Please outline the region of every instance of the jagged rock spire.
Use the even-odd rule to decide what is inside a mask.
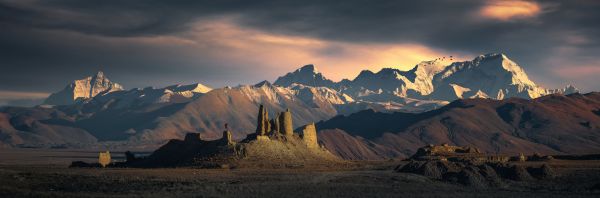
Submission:
[[[120,84],[112,82],[108,79],[102,71],[98,71],[95,75],[74,81],[68,85],[62,90],[58,92],[51,94],[44,102],[45,104],[58,105],[67,105],[74,104],[76,101],[81,100],[92,98],[99,94],[109,93],[110,92],[123,90],[123,88]]]

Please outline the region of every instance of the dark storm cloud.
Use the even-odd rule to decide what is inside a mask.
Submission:
[[[180,36],[193,29],[193,24],[221,17],[231,17],[240,26],[279,34],[302,36],[334,41],[357,43],[416,43],[443,50],[470,54],[494,52],[504,52],[524,66],[529,73],[538,73],[543,75],[534,76],[534,80],[553,79],[545,82],[554,86],[562,83],[560,78],[552,75],[550,66],[544,60],[564,48],[572,49],[570,56],[575,64],[584,60],[593,61],[600,52],[600,24],[600,3],[596,1],[537,1],[543,10],[534,16],[505,21],[486,18],[476,14],[487,1],[458,0],[378,1],[349,0],[345,1],[213,1],[158,1],[152,0],[110,1],[51,0],[47,1],[0,1],[0,63],[3,71],[0,75],[0,89],[37,89],[33,91],[50,91],[65,85],[53,83],[52,79],[73,79],[89,73],[90,69],[80,65],[105,65],[92,67],[114,73],[129,87],[170,82],[166,79],[159,79],[166,72],[183,76],[192,75],[183,68],[202,67],[202,73],[195,78],[211,78],[221,86],[218,75],[227,72],[214,68],[225,63],[193,57],[179,57],[181,49],[153,49],[142,45],[122,46],[111,44],[97,38],[110,39],[133,37],[152,37],[168,35]],[[323,53],[335,55],[342,53],[344,49],[332,47],[323,49]],[[235,77],[240,82],[248,83],[249,79],[237,73]],[[585,85],[589,88],[600,85],[593,82]],[[81,35],[95,36],[90,38]]]
[[[63,0],[61,1],[42,1],[38,3],[0,3],[0,21],[10,24],[39,28],[62,29],[84,33],[111,36],[136,36],[174,34],[187,30],[190,23],[202,18],[227,15],[237,16],[240,24],[270,31],[336,40],[374,42],[422,42],[436,46],[469,50],[480,49],[484,46],[498,45],[502,39],[512,35],[525,33],[526,38],[533,38],[526,33],[533,34],[537,37],[560,30],[569,29],[579,31],[588,36],[596,35],[600,28],[597,24],[600,19],[600,3],[592,1],[543,1],[539,3],[547,10],[532,19],[504,21],[485,20],[474,14],[486,1],[457,0],[385,1],[374,1],[352,0],[338,2],[328,1],[154,1],[89,1]]]
[[[583,59],[596,59],[599,53],[600,31],[600,1],[540,1],[539,3],[543,9],[539,15],[519,20],[500,21],[481,17],[476,14],[486,1],[413,1],[409,3],[402,1],[378,2],[354,1],[345,1],[341,3],[327,3],[313,6],[293,7],[270,10],[251,10],[251,16],[240,20],[243,24],[288,34],[309,35],[321,38],[354,42],[379,42],[383,43],[414,42],[451,51],[457,51],[477,54],[493,52],[504,52],[527,68],[530,73],[548,72],[548,66],[541,61],[554,52],[559,47],[575,47],[579,52],[570,56],[574,62]],[[587,39],[581,43],[570,43],[566,38],[572,36],[576,36]],[[594,86],[600,86],[597,82]]]
[[[444,0],[432,1],[428,0],[411,2],[389,1],[367,1],[355,0],[339,2],[316,1],[177,1],[83,1],[61,0],[63,1],[44,1],[29,3],[0,3],[0,20],[6,23],[41,28],[70,30],[84,33],[111,36],[132,36],[170,34],[185,31],[190,23],[199,18],[223,15],[238,15],[240,23],[255,27],[263,27],[273,31],[322,37],[333,39],[345,39],[369,41],[397,41],[401,38],[408,40],[423,35],[422,29],[435,30],[446,29],[449,25],[459,24],[468,17],[469,13],[481,5],[478,1],[454,1]]]
[[[189,22],[198,17],[207,16],[215,12],[221,14],[227,10],[216,7],[187,5],[174,3],[168,5],[168,1],[66,1],[42,1],[38,3],[8,3],[0,4],[0,21],[14,25],[51,29],[61,29],[79,32],[89,34],[95,34],[109,36],[138,36],[167,34],[185,31]],[[203,4],[199,0],[197,3]]]

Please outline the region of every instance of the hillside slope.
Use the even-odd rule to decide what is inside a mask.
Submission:
[[[600,149],[600,93],[594,92],[586,94],[576,94],[566,95],[554,94],[531,100],[512,98],[500,101],[487,99],[469,99],[457,100],[446,106],[437,110],[418,114],[402,113],[381,113],[368,110],[356,113],[349,116],[339,116],[324,122],[317,123],[319,130],[330,129],[337,129],[355,137],[360,136],[375,143],[377,147],[384,146],[389,149],[402,153],[406,156],[415,152],[418,147],[429,144],[435,144],[448,143],[454,145],[475,146],[486,152],[515,154],[521,152],[529,154],[535,152],[547,154],[572,153],[580,154],[587,153],[597,153]],[[322,142],[337,142],[329,135],[320,135]],[[383,157],[394,157],[394,155],[384,153]],[[335,146],[324,145],[335,151]],[[367,154],[364,158],[372,158]]]

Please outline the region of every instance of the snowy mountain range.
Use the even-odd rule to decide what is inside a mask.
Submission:
[[[451,101],[464,98],[488,98],[501,100],[505,98],[516,97],[530,99],[554,93],[561,93],[566,94],[578,92],[578,90],[570,85],[562,89],[545,89],[532,82],[522,68],[504,54],[488,54],[481,55],[470,61],[456,62],[449,65],[444,65],[442,60],[425,61],[418,64],[412,69],[408,71],[403,71],[391,68],[385,68],[376,73],[368,70],[362,71],[357,77],[352,80],[345,79],[339,82],[334,82],[326,78],[311,65],[307,65],[276,80],[274,84],[281,86],[289,86],[295,83],[307,85],[327,87],[348,95],[359,101],[381,102],[386,101],[402,101],[408,98],[423,100]]]
[[[529,79],[522,68],[502,54],[480,55],[473,60],[446,65],[439,59],[420,63],[408,71],[386,68],[375,73],[367,70],[363,71],[354,79],[335,82],[326,78],[312,65],[308,65],[280,77],[272,84],[266,80],[254,85],[244,85],[214,89],[198,83],[189,85],[174,85],[161,88],[140,88],[124,90],[122,86],[111,81],[101,72],[89,77],[75,81],[46,99],[45,104],[31,108],[13,107],[0,107],[0,141],[5,145],[45,146],[56,144],[77,145],[108,141],[127,141],[138,144],[154,143],[158,145],[170,139],[183,137],[185,133],[196,132],[209,139],[220,138],[224,124],[228,124],[235,138],[241,139],[254,130],[256,117],[256,107],[261,104],[270,109],[272,113],[289,109],[293,112],[295,127],[312,122],[327,120],[338,115],[347,115],[367,109],[372,109],[378,112],[423,112],[439,108],[456,99],[465,98],[483,98],[500,99],[512,97],[534,98],[553,93],[572,93],[578,91],[573,87],[550,90],[539,87]]]
[[[154,103],[177,102],[187,102],[201,94],[211,91],[213,88],[198,83],[187,85],[174,85],[162,88],[156,88],[150,87],[125,90],[120,84],[112,82],[106,77],[101,70],[93,76],[74,81],[58,92],[51,94],[44,102],[44,104],[53,105],[71,105],[77,103],[86,103],[92,100],[96,101],[107,102],[114,100],[119,99],[119,107],[123,108],[132,105],[140,105]]]

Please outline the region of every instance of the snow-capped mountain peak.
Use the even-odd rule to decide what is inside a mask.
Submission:
[[[194,84],[184,85],[179,84],[166,87],[164,88],[174,92],[178,92],[189,91],[195,93],[206,93],[212,90],[213,89],[209,87],[200,83],[192,83]]]
[[[306,65],[296,70],[297,72],[304,73],[308,73],[317,74],[319,73],[316,67],[312,64],[307,64],[309,65]]]
[[[410,74],[409,77],[412,78],[413,84],[412,88],[418,93],[422,95],[427,95],[434,91],[434,88],[432,82],[434,76],[444,70],[447,66],[442,60],[436,59],[437,60],[424,61],[416,65],[412,70],[408,72]]]
[[[450,63],[454,57],[442,57],[434,60],[421,62],[408,72],[392,68],[384,68],[376,73],[368,70],[364,70],[352,80],[344,80],[336,83],[326,79],[311,64],[277,79],[275,85],[288,86],[295,83],[318,87],[322,86],[331,88],[340,91],[360,100],[367,96],[372,97],[383,94],[387,96],[450,101],[461,98],[472,96],[500,99],[511,97],[534,98],[553,93],[565,93],[578,92],[573,86],[562,89],[547,90],[535,84],[528,76],[523,68],[503,53],[491,53],[480,55],[469,61],[457,62]]]
[[[335,83],[332,81],[326,78],[320,73],[318,71],[314,65],[310,64],[302,67],[298,69],[293,72],[288,73],[284,76],[277,78],[273,85],[283,86],[281,87],[287,87],[293,84],[293,83],[297,83],[311,86],[320,87],[324,86],[327,87],[333,87]]]
[[[82,101],[83,103],[102,104],[109,104],[110,108],[121,109],[154,104],[169,103],[185,103],[197,98],[200,96],[213,90],[211,88],[199,83],[192,83],[194,84],[185,85],[177,84],[161,88],[149,87],[132,89],[127,91],[118,91],[107,93],[102,95],[98,95],[88,100]]]
[[[501,53],[490,53],[492,54],[481,55],[472,62],[480,63],[475,65],[485,67],[489,67],[482,70],[487,72],[487,74],[493,75],[498,74],[496,72],[509,72],[511,76],[511,80],[512,84],[517,84],[534,87],[538,85],[531,81],[526,73],[523,68],[512,60],[508,58],[505,54]],[[505,71],[497,71],[501,69]],[[481,64],[483,63],[488,63],[489,64]]]
[[[444,89],[450,84],[460,85],[462,87],[468,88],[472,91],[464,94],[472,95],[479,91],[489,96],[498,96],[494,99],[500,99],[510,97],[535,98],[549,94],[547,90],[540,87],[530,80],[524,69],[512,60],[506,55],[501,53],[493,53],[478,56],[474,59],[470,61],[458,62],[453,63],[445,68],[442,72],[434,76],[433,83],[437,93],[432,93],[430,97],[434,97],[445,100],[453,100],[462,97],[460,96],[448,94]]]
[[[265,80],[263,81],[262,81],[254,85],[254,87],[262,87],[266,86],[267,87],[271,87],[273,86],[269,81]]]
[[[100,94],[104,94],[116,91],[124,90],[120,84],[112,82],[106,77],[102,71],[98,71],[95,75],[74,81],[68,85],[62,90],[58,92],[51,94],[44,102],[45,104],[58,105],[66,105],[75,103],[78,100],[88,99]]]

